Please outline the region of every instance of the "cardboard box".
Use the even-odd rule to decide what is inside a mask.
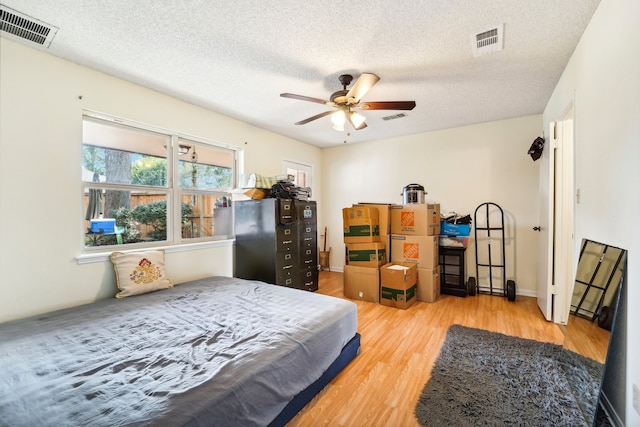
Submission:
[[[357,243],[380,242],[379,221],[378,208],[360,206],[362,207],[355,207],[343,208],[343,235],[345,243]]]
[[[352,265],[364,267],[379,267],[387,263],[386,260],[386,245],[382,242],[373,242],[369,243],[346,243],[346,262],[348,265]]]
[[[350,265],[344,265],[344,293],[345,297],[352,299],[365,301],[379,303],[380,299],[380,279],[379,268],[362,267]]]
[[[385,264],[390,262],[391,259],[390,254],[390,245],[391,223],[391,207],[398,205],[393,203],[380,203],[360,202],[352,206],[354,207],[375,207],[378,209],[379,219],[379,228],[380,242],[385,243],[387,249],[385,253]]]
[[[440,204],[406,204],[404,205],[395,205],[391,207],[391,234],[413,235],[424,236],[440,235]]]
[[[396,205],[391,203],[387,204],[373,203],[364,202],[360,202],[357,204],[352,205],[355,207],[374,207],[378,209],[379,219],[379,225],[380,235],[391,235],[391,207]]]
[[[469,236],[447,236],[439,235],[439,245],[449,247],[467,247],[469,242]]]
[[[248,189],[242,188],[238,188],[231,191],[231,197],[232,201],[239,201],[255,199],[263,199],[271,195],[271,190],[267,189],[252,188]]]
[[[452,224],[445,221],[441,221],[440,235],[453,236],[469,236],[471,231],[471,224]]]
[[[431,303],[437,301],[440,295],[440,268],[438,267],[431,269],[421,268],[417,268],[417,300]]]
[[[245,195],[252,199],[263,199],[271,194],[271,190],[255,188],[251,188],[253,189],[249,189],[244,192]]]
[[[415,264],[417,268],[429,268],[433,269],[439,265],[438,258],[438,254],[439,236],[421,236],[399,235],[391,235],[391,262],[397,262]]]
[[[380,304],[401,309],[405,309],[414,304],[417,299],[417,272],[415,264],[389,263],[380,268]]]
[[[392,237],[388,234],[382,234],[381,232],[380,237],[380,242],[384,243],[386,248],[385,253],[385,263],[383,264],[389,263],[391,260],[391,252],[390,241],[391,243],[390,237]]]

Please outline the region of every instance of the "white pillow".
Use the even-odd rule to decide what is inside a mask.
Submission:
[[[120,298],[152,292],[157,290],[171,288],[173,285],[166,276],[164,256],[164,250],[152,250],[141,252],[113,252],[110,257],[115,269],[117,285],[120,290],[116,295],[116,298]]]

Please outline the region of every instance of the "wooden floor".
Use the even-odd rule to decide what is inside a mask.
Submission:
[[[358,307],[359,332],[361,336],[361,353],[290,422],[287,426],[387,426],[392,427],[419,426],[413,414],[415,405],[424,386],[429,379],[431,370],[440,350],[449,326],[456,324],[563,345],[566,331],[573,328],[573,320],[565,327],[545,321],[534,298],[518,296],[515,302],[509,302],[506,297],[485,295],[464,298],[444,295],[435,303],[418,302],[405,311],[368,302],[354,301]],[[338,272],[320,271],[319,293],[343,298],[343,274]],[[576,338],[573,350],[604,361],[602,344],[598,350],[591,345],[580,345],[581,340]],[[594,322],[577,319],[579,333],[588,333]]]

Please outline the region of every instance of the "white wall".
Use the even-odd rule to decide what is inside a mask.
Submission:
[[[0,321],[17,318],[113,296],[116,292],[114,273],[109,261],[78,265],[76,258],[82,251],[83,215],[80,181],[83,108],[244,148],[245,171],[269,175],[281,174],[282,158],[287,158],[314,165],[320,165],[321,150],[192,105],[1,38],[0,49]],[[217,247],[166,254],[168,277],[176,283],[212,274],[233,275],[233,248],[231,240]]]
[[[319,224],[319,230],[327,226],[329,239],[327,245],[331,247],[331,269],[340,270],[344,267],[344,244],[342,238],[342,209],[358,202],[403,203],[402,190],[407,184],[416,183],[423,185],[428,193],[426,201],[440,203],[442,212],[454,211],[460,214],[474,214],[476,207],[484,202],[494,202],[501,206],[505,212],[506,240],[506,262],[507,278],[515,279],[519,294],[536,295],[538,235],[532,228],[538,224],[538,165],[527,154],[530,145],[542,131],[541,115],[527,117],[481,124],[366,143],[342,145],[323,151],[323,198],[326,202],[321,206],[325,223]],[[472,241],[466,253],[467,272],[475,276],[475,246]]]
[[[575,99],[575,116],[576,160],[575,183],[581,192],[581,202],[575,206],[575,257],[578,258],[578,245],[583,237],[628,249],[628,282],[627,341],[627,394],[626,426],[640,426],[640,415],[632,407],[632,384],[640,385],[640,342],[637,326],[640,322],[640,312],[632,308],[640,306],[640,234],[636,225],[640,206],[640,193],[637,187],[640,180],[640,33],[639,25],[640,4],[637,0],[602,0],[562,76],[543,114],[544,125],[559,118],[563,109]]]

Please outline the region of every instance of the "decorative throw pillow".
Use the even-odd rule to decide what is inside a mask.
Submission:
[[[120,298],[152,292],[157,290],[170,288],[174,286],[168,279],[165,272],[164,250],[153,250],[141,252],[113,252],[110,257],[115,269],[117,285],[121,292],[116,294],[116,298]]]

